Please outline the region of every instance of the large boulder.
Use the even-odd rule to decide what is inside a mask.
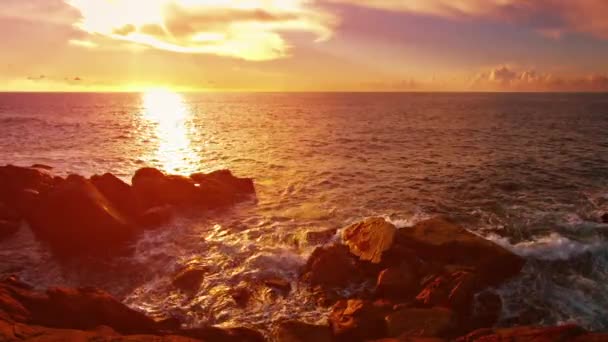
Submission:
[[[422,305],[429,307],[439,306],[448,307],[458,313],[468,315],[472,309],[474,296],[481,288],[480,284],[475,274],[465,271],[455,271],[455,272],[439,275],[427,282],[421,292],[416,296],[416,300]]]
[[[182,269],[175,274],[172,280],[172,285],[177,288],[185,292],[192,293],[196,292],[199,288],[203,280],[206,273],[208,272],[207,269],[189,266]]]
[[[221,170],[207,174],[197,173],[187,177],[176,175],[167,175],[155,168],[142,168],[136,172],[132,179],[132,183],[135,193],[145,208],[149,208],[169,204],[179,207],[188,206],[197,206],[209,208],[215,208],[233,204],[247,195],[256,193],[251,179],[234,177],[229,170]]]
[[[320,342],[329,342],[333,341],[331,330],[328,326],[320,325],[314,325],[296,321],[286,321],[279,324],[275,329],[273,333],[274,340],[280,342],[307,342],[311,341]]]
[[[0,167],[0,202],[12,211],[18,214],[20,218],[25,218],[30,215],[30,211],[33,205],[30,200],[29,192],[37,194],[46,192],[62,181],[60,178],[52,176],[46,172],[33,168],[19,167],[10,165]]]
[[[112,203],[88,180],[79,176],[71,176],[63,182],[41,196],[39,203],[29,222],[36,235],[50,245],[57,255],[64,256],[84,254],[98,254],[116,250],[134,237],[138,230],[129,220],[126,216],[116,209]]]
[[[427,309],[421,308],[405,308],[385,316],[389,336],[394,337],[406,336],[413,337],[447,337],[455,327],[456,323],[455,316],[451,310],[443,308],[431,308]]]
[[[300,279],[314,286],[319,286],[325,289],[338,288],[342,288],[361,280],[361,276],[357,261],[350,253],[348,247],[338,244],[334,245],[319,247],[314,250],[303,269]]]
[[[90,178],[90,180],[95,187],[123,214],[131,218],[136,218],[141,214],[142,209],[138,199],[135,195],[131,186],[114,175],[110,173],[106,173],[102,175],[95,175]]]
[[[420,278],[415,268],[411,266],[408,262],[404,261],[400,265],[387,268],[380,272],[378,276],[375,293],[378,297],[385,298],[394,301],[403,301],[414,297],[420,286]]]
[[[382,254],[392,247],[397,229],[394,225],[381,218],[376,217],[367,219],[361,222],[356,223],[344,229],[342,233],[343,241],[349,248],[351,253],[359,257],[363,261],[369,261],[378,264],[382,259]]]
[[[385,319],[386,314],[390,312],[391,308],[384,303],[380,302],[373,302],[355,299],[348,300],[340,300],[333,307],[328,319],[331,328],[334,335],[341,341],[364,341],[381,338],[387,336],[387,327]]]
[[[414,251],[417,256],[423,259],[444,264],[458,265],[463,268],[472,270],[477,274],[478,280],[488,285],[497,285],[519,273],[525,262],[522,258],[494,243],[476,235],[444,219],[436,218],[417,223],[413,228],[399,229],[395,244]]]

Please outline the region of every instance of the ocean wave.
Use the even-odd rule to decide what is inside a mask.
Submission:
[[[577,256],[589,252],[593,252],[605,248],[606,244],[604,240],[599,238],[595,241],[587,243],[570,239],[555,232],[548,235],[543,236],[531,241],[525,241],[514,244],[511,243],[508,238],[503,237],[493,234],[487,236],[486,238],[502,246],[523,257],[532,258],[543,260],[567,260]]]

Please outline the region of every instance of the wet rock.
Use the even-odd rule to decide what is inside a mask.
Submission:
[[[30,214],[21,208],[21,196],[24,189],[31,189],[39,193],[46,192],[59,182],[46,172],[32,168],[27,168],[8,165],[0,167],[0,202],[4,203],[6,206],[15,211],[22,217],[26,217]]]
[[[109,326],[120,333],[147,333],[156,330],[156,323],[151,319],[140,313],[129,308],[104,291],[90,288],[75,289],[59,288],[49,289],[46,293],[37,291],[13,278],[0,282],[0,318],[20,322],[48,327],[86,330],[95,328],[101,325]]]
[[[110,173],[106,173],[100,176],[98,175],[91,176],[90,180],[97,189],[122,213],[130,218],[134,218],[138,216],[142,210],[138,200],[135,195],[131,186],[112,174]]]
[[[187,267],[177,273],[174,277],[172,281],[172,285],[177,288],[183,291],[191,293],[198,291],[206,273],[207,273],[207,269],[201,268],[191,267]]]
[[[43,164],[34,164],[30,167],[34,169],[48,170],[52,170],[53,168],[53,167]]]
[[[195,182],[187,177],[170,175],[166,175],[157,169],[151,168],[142,168],[137,171],[132,178],[132,184],[135,195],[146,209],[170,204],[178,207],[183,206],[190,206],[198,203],[201,197],[201,193]]]
[[[284,279],[280,278],[270,278],[264,280],[264,283],[267,287],[278,290],[284,294],[289,294],[290,291],[291,293],[291,283],[288,281]]]
[[[42,196],[35,211],[29,221],[32,228],[38,237],[48,243],[57,255],[64,256],[87,254],[101,254],[117,250],[134,237],[138,229],[103,196],[91,182],[79,176],[71,176],[63,182]]]
[[[524,326],[511,328],[497,329],[483,329],[477,330],[457,339],[458,342],[475,342],[498,341],[530,341],[539,342],[570,341],[586,336],[586,330],[574,325],[564,325],[555,327],[546,327]]]
[[[174,215],[174,208],[170,205],[163,205],[165,206],[155,207],[151,208],[142,213],[137,219],[138,223],[145,228],[153,228],[167,223],[171,221]]]
[[[404,336],[417,337],[444,337],[450,333],[456,325],[454,313],[450,310],[445,308],[432,308],[428,309],[420,308],[405,308],[390,314],[386,318],[387,327],[389,336],[394,337]]]
[[[350,284],[361,280],[359,270],[357,267],[357,261],[350,253],[348,247],[336,244],[329,246],[319,247],[314,250],[303,269],[301,277],[302,280],[314,286],[317,285],[326,289],[338,287],[342,288]]]
[[[420,285],[420,280],[416,271],[409,263],[404,262],[397,266],[391,267],[384,270],[379,274],[376,287],[376,296],[389,299],[395,301],[400,301],[413,298],[418,290]]]
[[[392,246],[397,229],[395,226],[381,218],[371,218],[352,225],[344,229],[342,235],[344,243],[349,247],[351,253],[357,256],[362,260],[374,263],[380,263],[382,258],[382,254]]]
[[[21,223],[20,221],[12,221],[8,220],[0,219],[0,241],[9,237],[16,233],[20,227]]]
[[[363,341],[385,337],[387,336],[387,328],[385,318],[386,314],[390,311],[390,307],[379,303],[355,299],[348,300],[340,300],[333,307],[328,319],[330,327],[334,335],[338,339],[342,341]]]
[[[147,342],[151,341],[160,342],[195,342],[200,340],[183,336],[171,335],[122,335],[108,327],[99,327],[94,330],[61,329],[45,327],[34,325],[28,325],[21,323],[9,322],[0,320],[0,341],[79,341],[114,341]]]
[[[193,174],[189,177],[196,182],[204,194],[206,202],[211,206],[225,205],[234,203],[245,196],[255,194],[255,187],[252,179],[248,178],[240,178],[236,177],[228,170],[219,170],[207,174],[199,173]]]
[[[273,333],[274,340],[278,342],[307,342],[311,341],[320,342],[330,342],[333,340],[330,328],[328,326],[307,324],[299,321],[287,321],[279,324]]]
[[[399,230],[396,244],[413,251],[422,259],[435,262],[458,265],[463,268],[469,268],[475,271],[479,281],[487,285],[497,285],[519,273],[525,261],[520,257],[490,241],[484,239],[444,219],[437,218],[419,222],[412,228]]]
[[[305,240],[308,245],[319,245],[324,244],[330,241],[337,233],[337,229],[327,229],[329,230],[316,231],[312,231],[306,232],[305,236]]]
[[[608,213],[604,213],[601,217],[601,221],[604,223],[608,223]]]
[[[471,313],[474,296],[480,289],[480,285],[475,274],[464,271],[457,271],[450,273],[441,275],[434,278],[426,284],[420,293],[416,296],[416,300],[421,304],[427,307],[441,306],[450,308],[459,314],[466,315]]]
[[[202,327],[204,328],[189,329],[181,330],[177,332],[180,335],[191,337],[201,341],[226,342],[264,342],[265,340],[264,336],[260,333],[254,330],[247,328],[229,328],[225,329],[214,327]]]

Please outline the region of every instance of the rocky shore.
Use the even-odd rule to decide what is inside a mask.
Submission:
[[[321,341],[608,341],[608,335],[588,332],[574,325],[551,327],[518,326],[519,317],[503,317],[501,297],[493,290],[518,275],[525,263],[524,259],[444,218],[436,218],[420,222],[411,228],[398,229],[382,218],[370,218],[339,230],[340,242],[332,238],[337,231],[319,232],[309,238],[320,243],[300,271],[299,283],[312,289],[318,305],[330,309],[326,324],[314,325],[296,321],[275,322],[265,335],[247,327],[221,328],[209,326],[186,330],[178,319],[155,320],[128,307],[100,288],[50,288],[43,291],[12,276],[0,281],[0,341],[260,341],[269,340],[290,342]],[[255,195],[253,180],[235,177],[227,170],[188,176],[167,175],[156,169],[144,168],[137,171],[129,185],[110,173],[89,178],[73,175],[64,178],[52,175],[46,166],[36,165],[28,168],[12,166],[0,167],[0,240],[11,236],[26,223],[40,241],[48,246],[60,261],[83,257],[104,258],[130,253],[130,245],[144,230],[158,227],[183,211],[217,211]],[[185,269],[175,275],[173,286],[181,291],[192,291],[198,288],[205,272],[199,269]],[[283,279],[269,279],[265,284],[289,295],[290,283]],[[246,302],[247,289],[235,289],[233,300]]]

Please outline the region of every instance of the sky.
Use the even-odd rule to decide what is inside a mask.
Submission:
[[[184,91],[608,91],[608,0],[0,0],[0,91],[138,91],[156,88]]]

